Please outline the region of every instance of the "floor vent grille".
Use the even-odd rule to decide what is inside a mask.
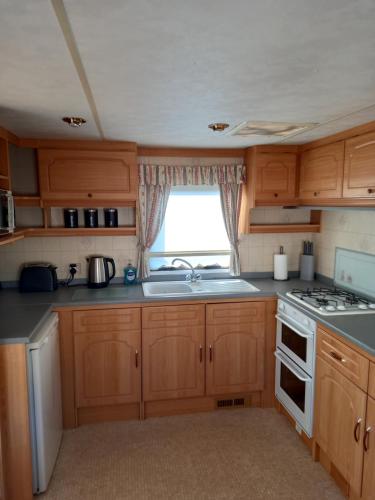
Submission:
[[[238,399],[233,399],[217,400],[217,408],[232,408],[245,407],[245,399],[243,398],[236,398]]]

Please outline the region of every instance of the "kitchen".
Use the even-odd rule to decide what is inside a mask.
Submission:
[[[365,1],[309,2],[233,2],[212,1],[207,13],[199,2],[111,2],[61,0],[26,2],[5,0],[1,2],[0,158],[0,407],[0,500],[87,498],[277,498],[374,500],[375,494],[375,199],[374,6]]]

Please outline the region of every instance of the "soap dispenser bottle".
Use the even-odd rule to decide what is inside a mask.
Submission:
[[[124,284],[126,285],[135,284],[136,282],[136,277],[137,269],[133,266],[132,265],[130,261],[129,261],[128,265],[124,268]]]

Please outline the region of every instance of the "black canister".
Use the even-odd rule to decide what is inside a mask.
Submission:
[[[78,228],[78,210],[74,208],[67,208],[65,209],[64,210],[64,222],[65,228]]]
[[[84,210],[84,219],[85,227],[88,228],[97,228],[98,226],[98,210],[94,208],[88,208]]]
[[[104,217],[105,227],[118,227],[118,213],[117,209],[113,208],[105,208],[104,211]]]

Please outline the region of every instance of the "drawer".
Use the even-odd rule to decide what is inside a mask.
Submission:
[[[78,333],[103,332],[111,332],[135,330],[140,330],[141,327],[140,308],[130,308],[128,309],[113,309],[93,310],[77,311],[73,312],[73,332]]]
[[[318,355],[332,366],[333,366],[350,380],[366,392],[368,388],[369,360],[341,342],[322,330],[318,328],[317,351]]]
[[[174,306],[152,307],[143,308],[142,313],[142,323],[143,329],[172,327],[204,325],[205,317],[205,306],[203,305],[194,305],[188,306],[178,305]]]
[[[371,362],[370,365],[369,381],[369,385],[368,392],[371,397],[375,398],[375,363]]]
[[[217,325],[250,323],[253,322],[265,322],[265,302],[240,302],[238,303],[233,303],[211,304],[207,305],[206,312],[207,324]]]

